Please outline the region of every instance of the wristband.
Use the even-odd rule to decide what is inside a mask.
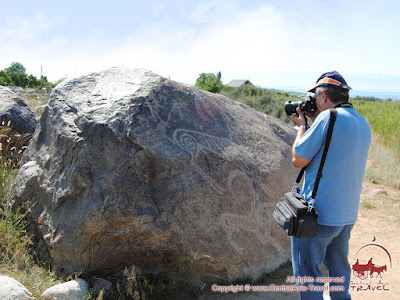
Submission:
[[[299,128],[305,128],[303,129],[307,130],[310,128],[308,126],[304,125],[300,125]]]

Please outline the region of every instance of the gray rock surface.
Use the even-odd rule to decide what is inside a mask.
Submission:
[[[10,127],[16,131],[21,134],[28,134],[32,135],[36,129],[37,121],[37,117],[31,110],[25,102],[18,94],[14,92],[9,88],[0,86],[0,124],[6,124],[11,120]]]
[[[256,278],[266,271],[271,271],[290,258],[289,239],[274,221],[272,214],[275,204],[291,187],[296,175],[291,163],[291,146],[295,136],[295,130],[282,122],[220,95],[213,94],[163,78],[149,71],[120,67],[64,81],[55,88],[32,141],[24,155],[15,184],[15,207],[29,200],[29,215],[33,224],[30,230],[36,233],[36,245],[43,258],[49,261],[62,274],[81,271],[105,275],[113,274],[128,265],[138,265],[145,271],[157,267],[162,257],[174,254],[188,247],[207,257],[200,262],[207,281],[222,281],[245,277]]]
[[[55,299],[60,300],[85,300],[85,294],[89,292],[89,287],[87,282],[83,279],[78,279],[69,281],[52,287],[43,292],[40,299],[47,300],[51,300]]]
[[[19,282],[16,279],[0,274],[0,300],[33,300],[35,299],[30,291],[29,291]]]

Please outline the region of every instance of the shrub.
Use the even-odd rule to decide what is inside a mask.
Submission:
[[[300,101],[301,99],[291,96],[286,93],[271,89],[267,89],[253,86],[249,85],[244,85],[230,90],[222,91],[221,94],[233,100],[238,101],[247,105],[257,110],[273,116],[280,119],[285,122],[289,124],[294,125],[290,116],[287,116],[284,110],[284,103],[289,100],[294,101]]]
[[[197,79],[195,85],[197,87],[203,90],[210,91],[208,92],[216,93],[220,92],[223,88],[223,85],[221,81],[221,74],[220,72],[216,75],[212,73],[201,73]]]

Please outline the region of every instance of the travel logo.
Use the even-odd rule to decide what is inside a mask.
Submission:
[[[351,281],[350,286],[350,290],[357,291],[385,291],[389,290],[388,283],[382,282],[385,272],[389,271],[392,267],[392,259],[389,251],[382,245],[377,243],[375,236],[371,242],[359,248],[355,255],[356,259],[355,263],[351,265],[353,275],[361,281]]]

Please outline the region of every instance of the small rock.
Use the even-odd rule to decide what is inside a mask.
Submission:
[[[77,279],[71,281],[54,286],[46,290],[41,296],[42,299],[49,300],[57,299],[58,300],[83,300],[85,295],[85,294],[89,292],[89,288],[88,284],[85,280],[81,279]]]
[[[15,300],[13,299],[24,300],[33,300],[35,299],[30,291],[25,288],[22,284],[15,279],[4,275],[0,274],[0,299]]]
[[[106,291],[105,292],[110,290],[112,286],[112,283],[104,279],[100,278],[96,278],[94,279],[93,280],[93,286],[91,289],[92,291],[96,291],[99,292],[102,290]]]
[[[362,192],[362,194],[369,196],[374,196],[383,194],[387,194],[387,192],[383,189],[363,189]]]

